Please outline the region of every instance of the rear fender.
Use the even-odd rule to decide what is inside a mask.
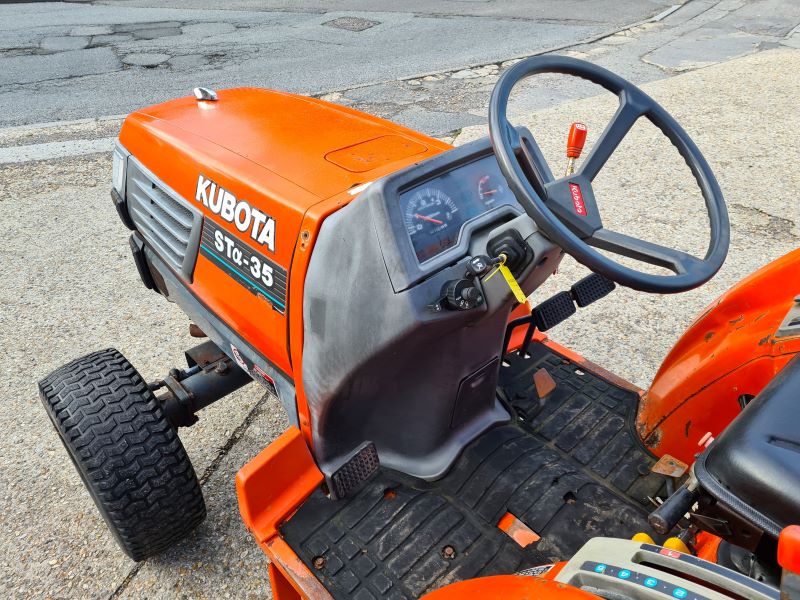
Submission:
[[[697,445],[708,432],[715,437],[739,414],[747,397],[756,395],[800,349],[800,332],[782,336],[777,332],[800,292],[800,250],[796,250],[772,262],[737,284],[713,302],[689,328],[666,357],[640,404],[637,419],[638,432],[648,447],[657,455],[669,454],[687,463],[693,462],[695,454],[702,449]]]

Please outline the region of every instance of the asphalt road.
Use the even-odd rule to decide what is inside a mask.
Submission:
[[[217,3],[206,2],[204,8],[185,8],[185,3],[121,2],[107,5],[91,3],[9,4],[0,8],[0,126],[126,113],[138,107],[189,93],[197,85],[216,87],[250,86],[271,87],[298,93],[318,93],[510,58],[576,42],[651,16],[667,8],[673,1],[619,2],[604,0],[588,19],[574,0],[558,10],[559,2],[543,2],[532,12],[524,2],[447,2],[442,9],[424,9],[422,1],[400,13],[395,2],[300,3],[238,2],[219,11]]]
[[[800,196],[797,144],[800,5],[790,0],[692,0],[665,15],[670,3],[602,2],[589,19],[580,2],[441,2],[433,12],[421,1],[362,3],[344,0],[330,13],[323,2],[231,2],[221,11],[209,0],[189,12],[176,1],[157,4],[141,2],[0,5],[0,126],[0,156],[0,344],[6,352],[0,368],[0,524],[0,596],[45,598],[112,597],[268,597],[265,558],[240,523],[233,486],[234,473],[281,432],[286,422],[279,405],[252,385],[203,411],[199,424],[180,433],[202,482],[209,518],[189,539],[159,557],[134,565],[117,550],[39,405],[34,381],[73,357],[110,345],[119,348],[150,381],[182,361],[182,351],[192,343],[182,312],[142,288],[130,260],[126,234],[109,201],[110,144],[120,125],[120,114],[147,103],[187,93],[193,85],[263,85],[311,93],[407,124],[459,144],[483,133],[490,90],[509,59],[564,45],[562,52],[604,65],[639,83],[678,117],[697,141],[717,173],[731,209],[733,244],[730,259],[717,279],[697,291],[669,298],[621,291],[555,329],[554,337],[645,387],[663,356],[697,311],[726,287],[760,265],[798,245],[799,207],[778,199]],[[609,178],[598,187],[605,218],[620,228],[694,250],[702,246],[706,226],[682,164],[646,130],[634,131],[621,162],[609,165]],[[515,99],[513,117],[532,128],[555,166],[560,165],[562,140],[570,119],[588,120],[592,133],[600,130],[610,105],[593,87],[547,78],[522,87]],[[569,262],[536,298],[567,287],[582,271]],[[324,24],[344,16],[381,23],[356,33]],[[651,219],[636,201],[645,189],[661,207]],[[152,59],[126,56],[166,54],[157,65],[135,64]]]

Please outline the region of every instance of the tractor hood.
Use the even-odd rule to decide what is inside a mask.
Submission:
[[[291,372],[287,343],[287,307],[296,248],[302,227],[307,228],[305,240],[312,239],[325,216],[356,197],[347,191],[450,148],[446,144],[378,118],[320,100],[266,90],[245,88],[219,91],[217,101],[182,98],[139,110],[126,118],[120,134],[120,143],[130,154],[132,167],[139,176],[128,179],[141,202],[140,212],[152,209],[148,199],[180,197],[187,205],[182,208],[202,215],[202,230],[191,229],[191,236],[205,235],[194,270],[185,274],[192,293],[225,322],[234,324],[260,353],[286,374]],[[247,289],[263,285],[264,274],[253,284],[252,265],[271,269],[271,289],[257,293],[273,298],[268,303]],[[234,273],[221,263],[254,252],[260,253],[247,271]],[[177,226],[155,206],[152,218],[168,221],[157,226],[172,231]],[[303,225],[310,208],[320,203],[309,225]],[[214,245],[224,248],[225,258],[213,254]],[[226,255],[237,244],[235,255]],[[140,224],[149,228],[149,220]]]
[[[131,115],[126,122],[126,128],[137,126],[150,129],[154,135],[169,143],[180,137],[190,143],[192,138],[201,138],[257,165],[309,192],[319,199],[324,199],[392,171],[386,167],[401,160],[405,165],[410,157],[427,155],[430,146],[440,151],[447,147],[437,141],[383,120],[344,107],[307,97],[255,88],[240,88],[220,91],[217,101],[198,101],[192,97],[182,98],[145,108]]]
[[[254,88],[220,90],[217,101],[201,101],[189,96],[142,109],[128,116],[122,127],[120,142],[131,155],[173,191],[234,234],[238,234],[231,218],[225,219],[220,194],[237,204],[245,202],[251,215],[255,209],[275,223],[275,241],[268,248],[280,264],[288,269],[304,216],[311,206],[449,148],[446,144],[381,119],[344,107],[307,97]],[[261,233],[253,231],[255,242]],[[346,193],[346,202],[354,197]],[[258,225],[265,219],[259,216]]]

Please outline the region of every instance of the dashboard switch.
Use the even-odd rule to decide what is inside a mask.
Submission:
[[[483,300],[482,294],[472,281],[465,279],[458,279],[447,282],[444,287],[443,293],[446,306],[452,310],[470,310],[480,305]]]
[[[482,275],[492,267],[495,262],[487,256],[479,255],[471,258],[467,265],[465,276],[474,278]]]
[[[505,264],[514,275],[518,276],[524,268],[531,260],[533,256],[532,252],[518,231],[514,229],[510,229],[505,232],[490,240],[487,245],[487,249],[493,256],[498,257],[502,254],[506,254],[506,260]]]

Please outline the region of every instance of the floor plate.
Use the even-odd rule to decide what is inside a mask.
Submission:
[[[473,577],[510,573],[570,557],[587,539],[600,535],[628,537],[639,531],[648,531],[646,496],[663,485],[662,477],[649,474],[654,460],[633,436],[633,418],[638,395],[583,370],[541,344],[532,344],[528,358],[509,354],[500,375],[503,393],[518,411],[518,421],[489,430],[467,447],[445,478],[431,483],[383,470],[351,498],[334,502],[316,491],[281,529],[281,534],[335,598],[416,598],[443,585]],[[523,549],[497,525],[508,511],[542,538]],[[533,374],[544,368],[556,386],[540,400],[533,384]]]

